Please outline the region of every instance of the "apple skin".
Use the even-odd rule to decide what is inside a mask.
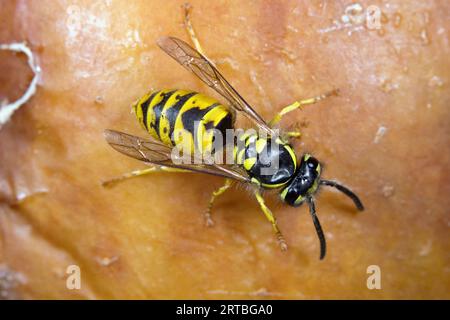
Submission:
[[[205,228],[202,217],[212,191],[221,186],[222,179],[198,174],[160,174],[132,179],[111,188],[102,188],[101,181],[145,166],[112,150],[103,138],[103,129],[110,128],[146,137],[128,106],[150,89],[175,88],[196,90],[220,98],[165,54],[154,43],[161,36],[170,35],[189,40],[183,25],[182,1],[77,1],[24,1],[0,0],[0,43],[26,41],[35,54],[42,71],[37,94],[0,130],[0,290],[3,298],[50,299],[140,298],[231,299],[249,298],[324,299],[450,298],[449,183],[450,148],[449,33],[449,1],[359,1],[360,6],[348,7],[348,1],[268,1],[254,2],[230,1],[192,1],[192,22],[204,49],[226,77],[266,120],[293,101],[339,88],[341,94],[291,114],[281,123],[282,128],[300,127],[304,136],[294,144],[299,156],[309,151],[323,163],[323,177],[339,181],[359,194],[367,210],[358,213],[348,198],[324,187],[316,197],[316,208],[328,241],[328,254],[319,262],[319,244],[306,206],[291,209],[269,194],[267,199],[289,244],[288,252],[280,252],[268,223],[245,187],[238,186],[218,200],[213,211],[214,228]],[[22,56],[1,52],[0,57],[0,98],[14,100],[24,91],[32,75]],[[81,290],[70,290],[66,288],[67,267],[76,264],[81,270]],[[363,16],[370,4],[381,10],[380,29],[369,28]],[[368,267],[374,265],[381,267],[381,290],[367,289]]]

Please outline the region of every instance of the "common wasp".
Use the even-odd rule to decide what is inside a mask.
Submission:
[[[352,200],[358,210],[364,210],[363,204],[355,193],[346,187],[334,181],[322,179],[320,162],[310,154],[305,154],[298,160],[294,150],[289,142],[289,138],[298,136],[297,131],[278,135],[274,127],[285,115],[306,105],[313,104],[335,93],[335,91],[309,99],[298,101],[284,108],[270,121],[266,122],[232,86],[217,69],[213,62],[204,55],[190,27],[190,33],[194,41],[196,50],[182,40],[172,37],[164,37],[158,40],[158,44],[162,50],[195,75],[225,99],[226,105],[197,92],[186,90],[163,90],[150,92],[135,103],[133,108],[140,124],[153,138],[146,139],[113,130],[105,130],[105,137],[108,143],[119,152],[152,165],[146,169],[135,171],[105,182],[107,184],[129,177],[143,175],[158,171],[173,172],[199,172],[226,178],[223,186],[213,192],[205,215],[206,223],[212,226],[211,211],[215,199],[229,189],[233,181],[249,185],[261,209],[271,224],[282,251],[287,250],[287,244],[277,224],[276,218],[266,205],[261,190],[278,190],[281,200],[289,206],[297,207],[306,202],[308,206],[320,243],[320,259],[324,259],[326,252],[326,241],[315,209],[314,196],[321,186],[334,187]],[[180,163],[174,156],[174,147],[183,151],[190,156],[203,155],[207,152],[215,154],[219,150],[215,145],[216,133],[224,135],[226,130],[234,129],[235,119],[239,114],[249,119],[260,132],[244,133],[231,142],[233,163],[202,162]],[[275,168],[269,173],[262,173],[266,168]],[[230,146],[229,141],[218,147]]]

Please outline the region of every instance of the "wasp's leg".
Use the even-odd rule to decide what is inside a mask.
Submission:
[[[179,172],[192,172],[187,170],[181,169],[162,166],[154,166],[156,167],[151,167],[144,169],[136,170],[122,175],[102,182],[103,187],[107,187],[124,180],[129,178],[141,176],[152,173],[159,172],[170,172],[174,173]]]
[[[208,227],[210,227],[214,225],[214,223],[211,217],[211,210],[213,205],[216,198],[224,193],[229,189],[232,184],[232,180],[227,178],[225,181],[224,185],[219,188],[212,193],[208,206],[207,210],[204,215],[205,219],[205,222]]]
[[[204,52],[202,48],[194,30],[192,24],[190,17],[190,12],[191,14],[192,7],[189,3],[185,3],[183,6],[184,14],[184,23],[191,40],[195,47],[198,52],[205,56]]]
[[[279,123],[283,116],[290,112],[295,111],[293,110],[301,109],[303,106],[317,103],[317,102],[326,98],[333,95],[337,95],[339,91],[340,90],[336,89],[331,91],[315,97],[308,99],[297,101],[285,107],[279,112],[275,115],[273,119],[269,122],[269,126],[273,127],[275,125]]]
[[[288,132],[284,132],[283,134],[283,138],[287,139],[294,138],[300,138],[302,134],[300,133],[302,132],[296,131],[290,131]]]
[[[266,217],[271,223],[278,242],[282,251],[286,251],[288,247],[283,235],[279,229],[277,224],[276,219],[271,211],[265,204],[264,198],[262,196],[259,190],[257,188],[255,191],[255,196],[260,206]]]

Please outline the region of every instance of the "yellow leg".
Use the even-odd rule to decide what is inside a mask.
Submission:
[[[282,234],[277,225],[276,219],[273,214],[270,210],[265,204],[264,198],[262,196],[259,190],[255,190],[255,196],[260,206],[266,217],[271,223],[278,242],[282,251],[286,251],[288,247],[283,235]]]
[[[195,47],[198,52],[205,56],[204,52],[202,48],[194,30],[191,22],[190,15],[192,8],[192,7],[189,3],[185,3],[183,6],[184,12],[184,23],[191,40]]]
[[[232,183],[232,180],[227,178],[225,181],[224,185],[220,187],[220,188],[213,192],[209,202],[207,210],[204,215],[205,217],[205,222],[208,227],[210,227],[214,225],[214,223],[211,217],[211,210],[214,203],[215,199],[229,189]]]
[[[333,95],[337,95],[339,91],[336,89],[321,95],[312,98],[294,102],[294,103],[285,107],[279,112],[275,115],[273,119],[269,122],[269,126],[273,127],[273,126],[277,124],[281,121],[282,117],[288,113],[301,108],[306,105],[314,104],[321,100]]]
[[[154,167],[150,167],[145,169],[137,170],[130,172],[114,178],[102,182],[103,187],[107,187],[111,186],[116,183],[124,180],[129,178],[141,176],[152,173],[159,172],[191,172],[191,171],[180,169],[162,166],[156,166]]]
[[[284,132],[283,134],[283,137],[288,139],[293,138],[299,138],[301,137],[301,133],[297,131],[292,131],[288,132]]]

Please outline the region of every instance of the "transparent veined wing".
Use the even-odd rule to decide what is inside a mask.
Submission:
[[[161,37],[157,42],[160,47],[164,51],[179,63],[194,74],[205,83],[212,88],[226,99],[234,111],[238,113],[241,112],[269,135],[275,135],[272,130],[262,118],[244,99],[231,85],[208,59],[185,42],[175,37]]]
[[[114,130],[106,129],[104,133],[106,141],[116,150],[123,154],[142,161],[156,165],[176,168],[188,170],[195,172],[204,173],[229,178],[246,183],[250,182],[249,178],[243,170],[238,167],[235,167],[231,165],[213,164],[194,164],[174,163],[174,155],[171,148],[155,140],[146,139]]]

